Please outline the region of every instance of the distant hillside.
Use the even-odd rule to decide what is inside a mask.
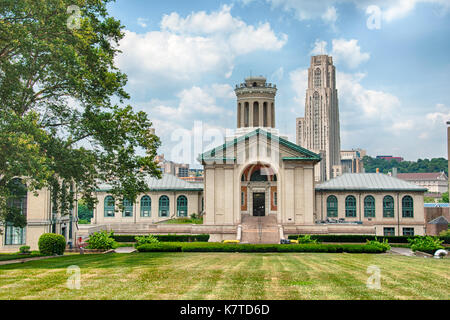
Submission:
[[[398,168],[398,173],[413,173],[436,172],[440,172],[444,171],[448,176],[448,161],[444,158],[423,159],[419,159],[415,162],[416,161],[406,161],[400,162],[393,160],[388,161],[383,159],[376,159],[366,155],[363,160],[365,171],[368,173],[375,173],[377,168],[379,168],[381,173],[385,173],[386,174],[394,168]]]

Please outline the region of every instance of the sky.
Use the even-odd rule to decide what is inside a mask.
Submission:
[[[450,0],[440,0],[207,0],[177,1],[117,0],[109,5],[110,14],[121,21],[125,34],[120,43],[116,64],[129,77],[126,89],[131,96],[129,103],[137,110],[147,112],[162,143],[159,153],[171,160],[198,166],[197,154],[223,142],[223,136],[236,128],[236,99],[234,88],[249,76],[265,76],[268,82],[276,84],[278,89],[276,100],[276,127],[294,143],[296,118],[304,115],[307,75],[311,55],[331,54],[337,70],[337,85],[339,101],[341,136],[341,149],[346,150],[364,148],[370,156],[392,155],[411,160],[447,156],[446,123],[450,118]]]

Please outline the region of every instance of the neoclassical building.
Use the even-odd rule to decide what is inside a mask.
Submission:
[[[81,236],[86,236],[100,230],[110,230],[118,234],[210,234],[210,241],[233,239],[251,243],[278,243],[290,234],[357,234],[380,235],[422,235],[426,233],[423,198],[426,189],[402,180],[382,174],[346,174],[322,183],[315,182],[315,171],[323,160],[320,154],[291,142],[277,131],[275,121],[277,88],[262,77],[250,77],[236,87],[237,105],[237,127],[234,134],[225,138],[224,143],[200,155],[198,159],[204,167],[205,177],[203,184],[186,182],[172,175],[164,174],[162,179],[148,178],[150,192],[138,196],[135,203],[114,197],[107,185],[100,186],[96,193],[98,200],[91,226],[80,226],[76,224],[76,207],[71,216],[60,217],[53,212],[51,195],[48,190],[41,190],[35,195],[29,193],[15,202],[29,222],[25,228],[15,228],[9,225],[1,226],[0,251],[17,251],[21,245],[29,245],[36,251],[39,237],[44,232],[54,232],[62,234],[71,242]],[[204,215],[203,225],[165,224],[167,220],[189,216],[194,213]]]

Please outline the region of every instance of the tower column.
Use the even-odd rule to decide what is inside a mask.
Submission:
[[[258,102],[259,104],[259,125],[257,126],[261,127],[264,127],[264,103],[262,102]]]
[[[252,100],[249,105],[249,127],[253,127],[253,121],[254,115],[253,111],[254,107],[254,103]]]

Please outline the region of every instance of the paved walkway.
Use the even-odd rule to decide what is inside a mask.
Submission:
[[[3,265],[15,264],[28,262],[31,261],[48,259],[52,258],[63,257],[61,256],[46,256],[44,257],[38,257],[28,258],[16,259],[12,260],[0,261],[0,266]]]
[[[390,251],[396,254],[398,254],[406,256],[415,256],[412,250],[408,248],[395,247],[391,247],[391,249]]]
[[[138,251],[133,247],[121,247],[114,250],[115,253],[124,254],[132,253]]]

